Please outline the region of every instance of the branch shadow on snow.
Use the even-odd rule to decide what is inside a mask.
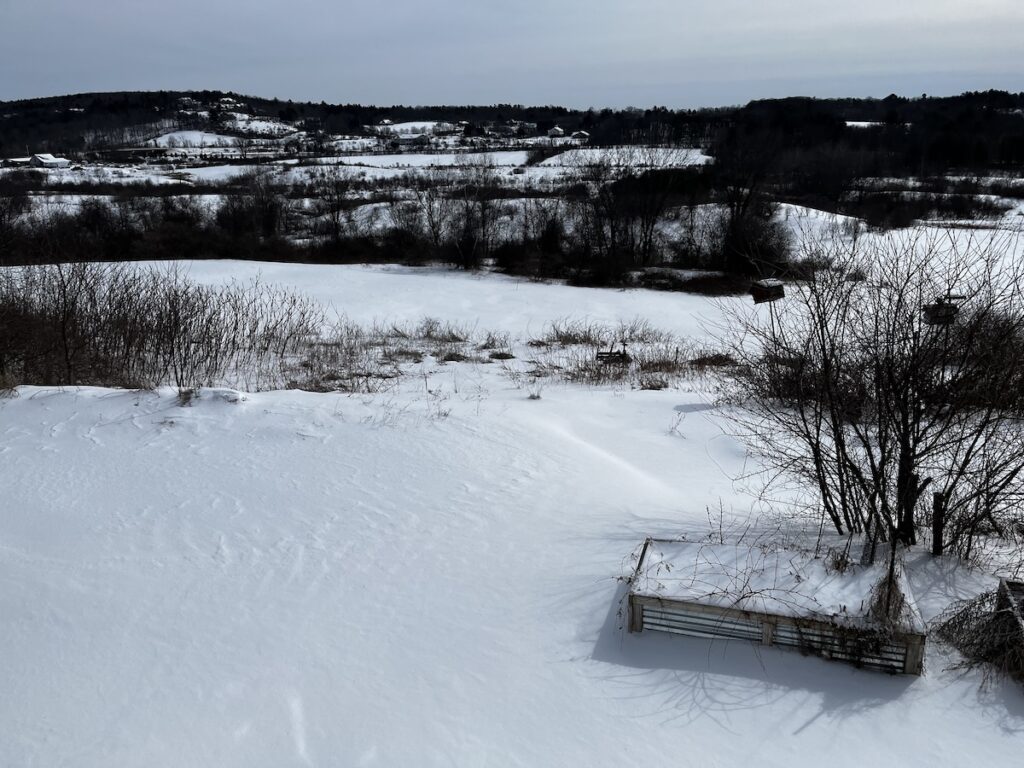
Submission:
[[[626,631],[628,584],[619,583],[595,644],[592,659],[618,667],[604,677],[635,693],[630,697],[649,706],[636,709],[670,722],[692,723],[707,719],[730,731],[731,713],[776,706],[804,710],[813,696],[819,699],[817,710],[808,718],[794,719],[790,734],[796,735],[819,721],[839,721],[876,707],[889,704],[912,695],[911,689],[926,682],[914,676],[889,675],[790,651],[746,642],[684,637],[653,631],[631,634]],[[951,683],[962,682],[977,699],[964,702],[965,707],[978,707],[986,713],[986,718],[1008,734],[1024,734],[1024,690],[1016,681],[1006,679],[984,682],[979,671],[955,671],[948,669],[955,661],[952,651],[930,640],[925,675],[942,676]]]
[[[688,404],[682,404],[674,406],[673,411],[684,414],[696,413],[715,410],[718,407],[713,404],[707,403],[692,403]]]
[[[690,723],[709,718],[728,730],[729,713],[775,706],[794,694],[805,694],[794,701],[806,701],[808,695],[820,697],[820,709],[809,719],[794,722],[791,733],[796,735],[819,719],[838,720],[900,699],[918,679],[914,677],[889,675],[857,669],[848,665],[745,642],[682,637],[654,631],[631,634],[626,631],[627,584],[621,583],[599,634],[592,658],[621,668],[608,674],[606,678],[635,691],[635,698],[648,701],[654,708],[649,714],[662,716],[666,721]]]

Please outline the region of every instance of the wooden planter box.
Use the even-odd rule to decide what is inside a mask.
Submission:
[[[920,675],[922,671],[925,643],[925,628],[913,605],[905,578],[900,586],[909,605],[906,623],[895,631],[883,632],[855,610],[829,615],[829,605],[818,611],[809,608],[814,592],[803,601],[798,593],[791,602],[781,603],[768,599],[755,606],[756,601],[738,600],[735,605],[723,604],[734,600],[713,589],[709,596],[702,596],[687,588],[666,587],[658,594],[666,574],[683,574],[683,579],[695,574],[694,582],[705,586],[714,584],[714,575],[699,563],[678,558],[660,574],[651,577],[652,555],[662,543],[684,555],[687,548],[679,543],[648,540],[635,570],[629,595],[629,632],[653,630],[693,637],[745,641],[795,650],[853,664],[859,667],[892,673]],[[802,553],[786,552],[768,562],[769,571],[780,562],[793,563]],[[859,582],[867,582],[861,574],[849,589],[841,585],[842,596],[856,596]],[[729,565],[723,565],[723,582],[733,583],[733,574],[727,573]],[[705,565],[721,565],[719,557],[711,557]],[[815,590],[815,579],[806,580],[808,590]],[[691,549],[700,550],[708,545],[692,544]],[[659,569],[667,562],[663,557],[656,563]]]
[[[1008,628],[1016,637],[1016,641],[1020,651],[1019,658],[1024,659],[1024,582],[1012,581],[1001,578],[996,596],[996,611],[1005,612]],[[1012,671],[1024,680],[1024,667]]]

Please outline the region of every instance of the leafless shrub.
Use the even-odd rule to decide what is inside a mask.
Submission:
[[[492,350],[502,352],[510,352],[512,347],[511,337],[509,333],[503,332],[487,331],[478,345],[478,349],[483,350]]]
[[[639,378],[639,388],[642,390],[656,391],[665,389],[669,387],[669,379],[664,376],[642,374]]]
[[[149,388],[164,385],[191,388],[244,382],[252,388],[273,385],[278,368],[317,333],[324,317],[313,302],[289,291],[264,286],[256,282],[246,285],[202,286],[189,281],[179,269],[91,263],[35,266],[4,270],[0,283],[0,373],[23,382],[48,385],[78,384]]]
[[[844,574],[851,569],[855,562],[850,553],[850,546],[848,545],[842,549],[830,548],[827,553],[825,559],[825,567],[828,572],[833,573]]]
[[[960,601],[952,605],[934,621],[935,635],[955,648],[964,657],[953,667],[964,669],[981,669],[984,675],[983,682],[988,683],[1001,676],[1011,676],[1024,683],[1024,636],[1018,615],[1013,611],[1012,607],[1001,600],[997,591],[989,591],[969,600]]]
[[[889,569],[873,587],[870,596],[868,613],[876,627],[887,630],[893,630],[900,625],[907,605],[906,598],[900,585],[901,570],[902,566],[895,556],[895,547],[892,547]]]
[[[643,375],[656,374],[667,374],[681,377],[688,368],[688,355],[684,344],[660,341],[644,345],[635,345],[630,348],[632,360],[638,372]]]
[[[630,344],[641,343],[645,344],[664,343],[671,341],[673,337],[670,333],[654,327],[647,319],[635,318],[629,321],[621,321],[613,331],[613,339],[614,343]]]
[[[9,398],[17,397],[17,383],[11,374],[0,374],[0,399]]]
[[[552,323],[541,337],[533,339],[528,343],[538,351],[533,359],[536,375],[547,378],[555,378],[571,383],[591,385],[624,384],[643,389],[662,389],[672,386],[681,379],[696,374],[689,361],[693,353],[691,344],[653,327],[648,322],[638,320],[611,327],[581,320],[563,320]]]
[[[564,346],[579,345],[604,346],[608,333],[608,329],[593,322],[582,320],[559,319],[552,322],[545,330],[544,335],[535,340],[542,346],[556,344]]]
[[[287,386],[312,391],[340,391],[358,393],[376,393],[389,389],[401,375],[399,355],[395,348],[385,343],[387,337],[378,326],[369,331],[351,321],[343,320],[304,347],[299,364],[291,369]]]
[[[983,238],[920,231],[876,238],[868,243],[837,238],[807,243],[808,250],[823,253],[834,267],[817,271],[792,287],[785,301],[744,310],[731,307],[732,331],[722,344],[739,364],[725,370],[730,385],[725,397],[739,434],[760,457],[768,486],[784,483],[811,498],[811,506],[840,533],[868,533],[872,539],[914,544],[930,535],[934,555],[950,550],[969,558],[981,537],[1010,535],[1021,517],[1016,502],[1024,493],[1024,455],[1021,451],[1024,371],[1024,277],[1015,256],[1015,236],[999,235]],[[848,274],[866,274],[866,280],[849,281]]]
[[[415,330],[415,338],[444,343],[465,343],[471,336],[471,331],[463,326],[450,322],[442,321],[436,318],[424,317]]]

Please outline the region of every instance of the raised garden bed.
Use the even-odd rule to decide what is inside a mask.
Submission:
[[[751,546],[647,539],[631,580],[629,596],[629,631],[654,630],[695,637],[746,641],[791,649],[890,673],[922,673],[926,630],[903,574],[896,571],[889,612],[881,609],[879,599],[888,574],[886,562],[866,567],[844,560],[799,551]]]

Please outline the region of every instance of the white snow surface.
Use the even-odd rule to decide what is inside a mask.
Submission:
[[[524,339],[543,333],[546,324],[567,317],[612,326],[641,316],[657,327],[684,337],[701,337],[706,333],[704,327],[720,318],[720,312],[713,302],[693,294],[648,291],[568,287],[564,285],[495,274],[456,271],[443,267],[408,267],[397,265],[300,265],[284,263],[221,260],[178,262],[192,279],[203,284],[222,284],[232,280],[249,281],[254,279],[296,289],[351,320],[366,325],[376,322],[415,322],[427,316],[466,323],[482,331],[503,330]]]
[[[249,115],[245,113],[229,113],[236,129],[251,135],[277,137],[297,133],[296,127],[274,119]]]
[[[635,549],[646,538],[708,533],[708,507],[744,521],[753,505],[733,480],[748,469],[748,459],[698,385],[656,392],[549,384],[532,400],[494,365],[426,362],[397,389],[377,396],[208,390],[184,407],[174,392],[24,387],[0,404],[0,763],[7,765],[142,766],[613,766],[672,763],[714,766],[907,765],[1015,765],[1024,733],[1024,694],[1011,682],[980,689],[980,675],[946,672],[952,653],[930,642],[923,678],[892,677],[783,651],[652,633],[627,635],[620,612]],[[697,296],[575,288],[435,270],[203,262],[189,267],[205,283],[262,276],[310,291],[356,320],[437,317],[526,336],[529,327],[563,316],[586,316],[601,322],[640,315],[680,335],[695,335],[712,304]],[[921,555],[906,568],[925,620],[953,599],[992,585],[985,574]]]
[[[470,166],[519,166],[525,164],[528,158],[528,152],[519,150],[471,153],[465,152],[376,154],[341,157],[330,161],[338,164],[363,166],[371,168],[410,168],[433,167]]]

